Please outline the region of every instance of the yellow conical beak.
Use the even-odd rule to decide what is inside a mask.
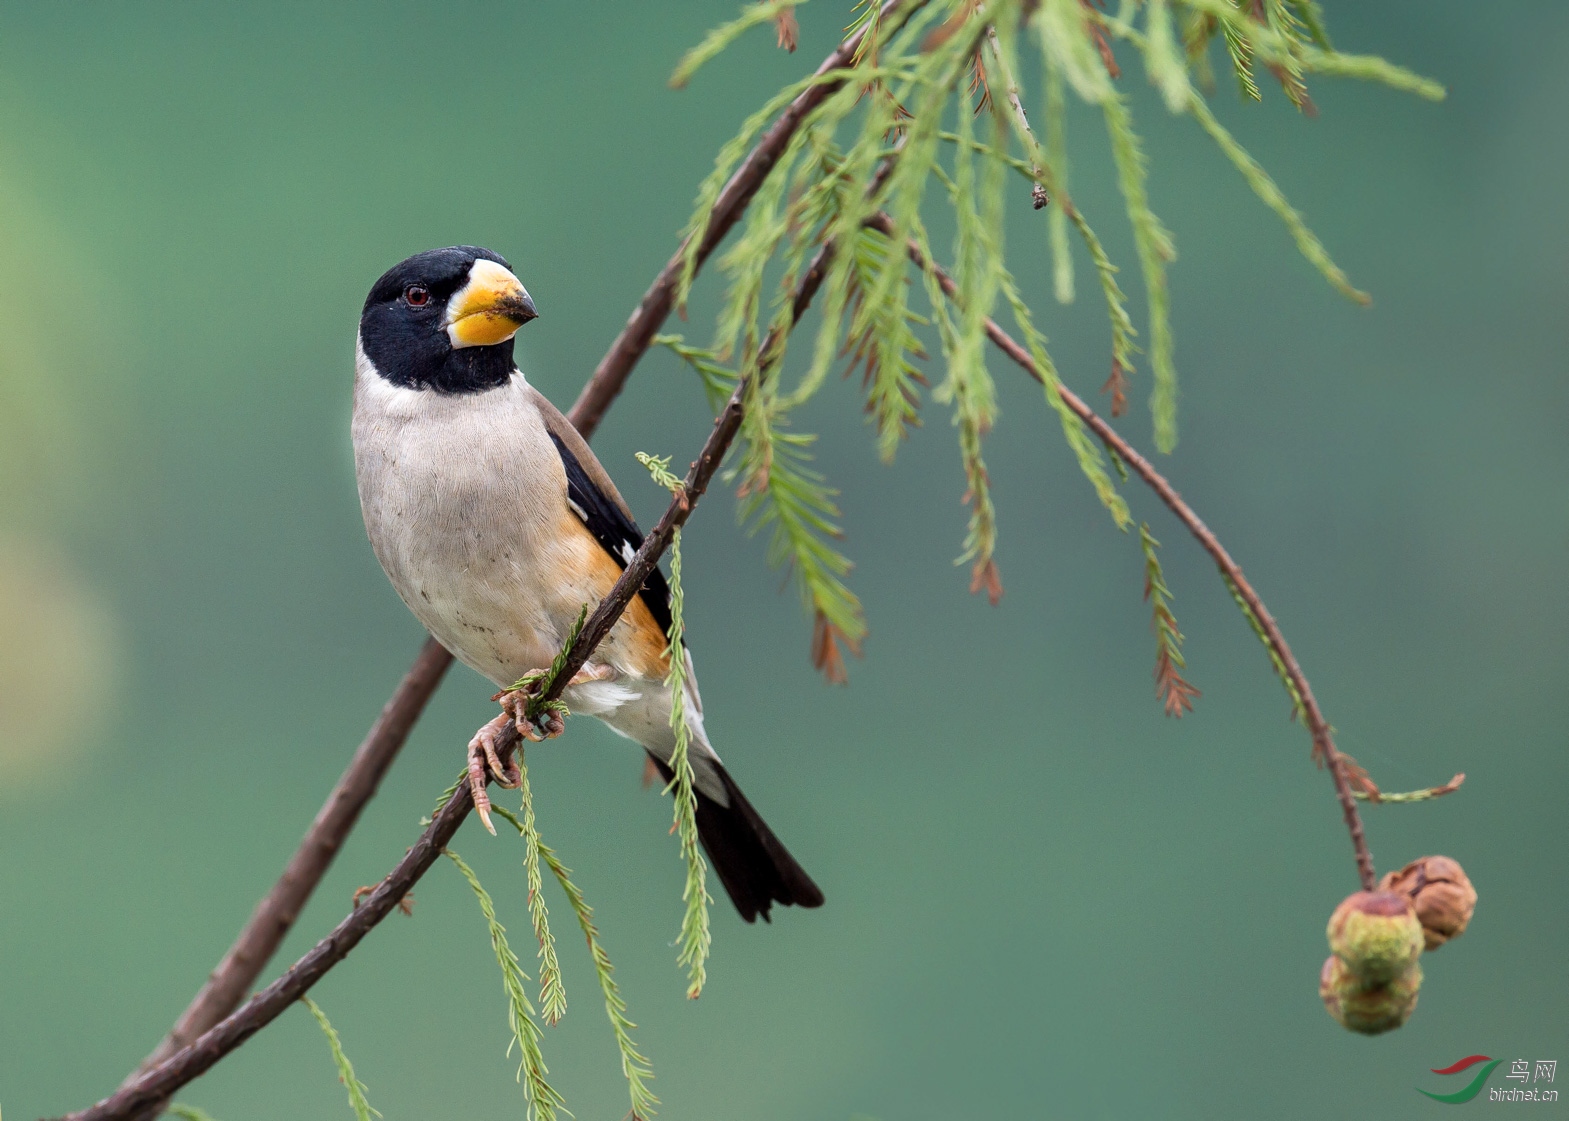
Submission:
[[[444,322],[451,344],[455,349],[494,345],[510,339],[522,325],[538,315],[532,300],[521,282],[506,268],[492,261],[481,259],[472,265],[467,283],[450,298]]]

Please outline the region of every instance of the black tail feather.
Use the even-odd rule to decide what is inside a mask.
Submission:
[[[752,923],[759,916],[770,922],[770,907],[774,902],[811,908],[821,906],[825,896],[754,809],[722,766],[713,764],[729,798],[728,808],[698,790],[695,818],[700,840],[714,869],[742,918]],[[674,778],[670,767],[650,754],[666,785]]]

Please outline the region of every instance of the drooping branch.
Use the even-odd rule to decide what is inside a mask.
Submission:
[[[165,1038],[121,1084],[123,1089],[219,1022],[237,1007],[287,934],[358,819],[452,661],[452,655],[430,638],[399,684],[273,888],[264,896],[220,963]],[[687,253],[683,244],[667,262],[582,390],[567,416],[586,440],[590,438],[667,317]],[[785,109],[730,178],[717,201],[694,261],[699,268],[738,220],[808,114],[843,83],[821,83],[810,86]],[[819,74],[848,66],[856,56],[869,24],[840,44],[816,69]],[[891,15],[902,6],[917,7],[924,0],[884,0],[882,15]]]
[[[1256,620],[1262,637],[1295,690],[1314,745],[1314,755],[1329,769],[1349,832],[1363,889],[1371,892],[1376,886],[1376,875],[1352,789],[1348,761],[1336,748],[1329,724],[1318,705],[1307,680],[1276,621],[1223,545],[1159,471],[1086,403],[1064,385],[1057,388],[1067,406],[1152,489],[1216,563],[1223,576]],[[1046,380],[1027,349],[993,320],[988,317],[985,330],[992,343],[1040,383]],[[907,252],[917,268],[930,271],[950,299],[958,293],[958,285],[938,264],[928,261],[917,245],[910,243]],[[892,222],[880,214],[868,223],[890,237],[897,236]]]

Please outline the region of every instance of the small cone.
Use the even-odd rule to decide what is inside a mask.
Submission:
[[[1339,956],[1329,955],[1321,970],[1319,991],[1327,1011],[1341,1026],[1358,1033],[1372,1035],[1399,1028],[1407,1021],[1416,1007],[1422,976],[1421,967],[1414,962],[1400,975],[1385,983],[1369,985],[1358,977]]]
[[[1477,893],[1459,863],[1447,857],[1435,855],[1417,859],[1396,872],[1387,873],[1380,882],[1380,891],[1398,894],[1409,898],[1423,930],[1426,950],[1432,951],[1464,932],[1475,911]]]
[[[1424,945],[1423,931],[1408,897],[1390,892],[1357,892],[1346,898],[1334,911],[1327,928],[1330,948],[1363,985],[1381,985],[1400,978],[1413,966]]]

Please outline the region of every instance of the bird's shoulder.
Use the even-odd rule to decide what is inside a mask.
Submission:
[[[546,397],[530,384],[526,390],[527,398],[537,410],[547,432],[562,453],[564,462],[570,457],[595,488],[618,509],[622,516],[630,523],[634,520],[631,511],[610,476],[571,421]]]

